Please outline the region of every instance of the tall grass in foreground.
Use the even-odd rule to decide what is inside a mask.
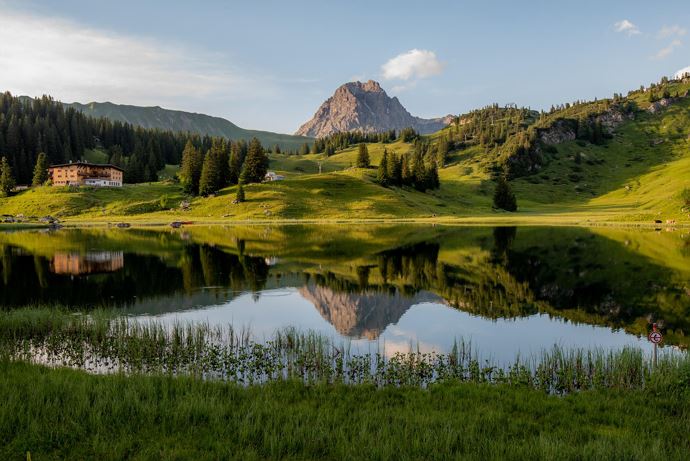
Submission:
[[[436,382],[453,381],[524,386],[559,394],[589,389],[640,389],[653,380],[690,387],[690,360],[686,353],[662,355],[657,367],[653,367],[648,357],[639,349],[626,348],[618,351],[588,350],[567,350],[557,347],[527,359],[516,358],[508,367],[480,361],[468,343],[460,341],[447,353],[410,352],[387,355],[384,350],[368,353],[352,352],[347,344],[338,344],[320,334],[293,329],[279,330],[265,342],[254,342],[248,331],[204,324],[188,324],[165,326],[155,322],[141,322],[128,318],[112,318],[102,314],[88,316],[45,310],[29,309],[0,314],[0,357],[7,359],[78,368],[97,373],[115,372],[184,375],[249,384],[296,379],[308,384],[319,383],[372,384],[376,386],[426,386]]]

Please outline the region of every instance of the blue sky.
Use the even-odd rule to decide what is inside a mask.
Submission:
[[[155,105],[225,117],[243,127],[293,133],[339,85],[353,79],[380,81],[389,94],[396,95],[412,114],[427,117],[461,113],[494,102],[548,109],[552,103],[608,96],[647,84],[690,65],[690,9],[685,1],[666,1],[662,8],[649,1],[450,1],[446,2],[360,1],[258,1],[249,2],[205,1],[188,2],[158,1],[0,0],[0,89],[28,95],[50,94],[64,101],[106,101],[142,105]]]

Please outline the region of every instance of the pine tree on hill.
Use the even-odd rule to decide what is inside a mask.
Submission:
[[[398,187],[402,186],[403,182],[402,173],[402,164],[403,160],[400,156],[399,158],[394,152],[389,159],[388,164],[388,176],[391,184]]]
[[[245,194],[242,182],[239,182],[237,191],[236,196],[236,201],[239,203],[245,202]]]
[[[260,142],[257,138],[253,138],[249,143],[247,156],[245,160],[241,177],[241,181],[246,184],[251,183],[258,183],[263,181],[268,169],[269,160]]]
[[[48,166],[47,157],[45,153],[41,152],[38,156],[36,162],[33,175],[32,182],[32,186],[38,186],[42,185],[47,182],[48,178]]]
[[[229,183],[235,185],[233,184],[238,184],[242,170],[243,164],[243,160],[240,153],[238,149],[233,146],[231,150],[229,162]]]
[[[410,184],[413,180],[412,172],[410,166],[409,155],[405,154],[401,156],[401,170],[402,184]]]
[[[182,186],[185,193],[192,194],[196,194],[199,189],[199,184],[203,162],[203,156],[200,150],[196,148],[190,140],[187,142],[183,151],[180,171],[178,174]]]
[[[384,152],[378,167],[377,174],[377,180],[379,184],[385,187],[390,184],[389,171],[389,159],[387,150],[384,147]]]
[[[414,155],[414,159],[412,169],[411,171],[415,189],[422,191],[427,190],[426,183],[426,169],[424,165],[424,160],[421,152],[417,150]]]
[[[218,166],[217,158],[213,151],[209,150],[204,158],[199,183],[199,195],[206,196],[214,194],[219,190],[220,178],[220,173]]]
[[[427,184],[426,184],[429,189],[438,189],[440,186],[440,180],[438,172],[438,168],[436,162],[432,160],[431,164],[428,169],[427,176]]]
[[[370,164],[370,160],[367,147],[365,143],[360,143],[359,145],[357,158],[356,165],[359,168],[369,168]]]
[[[224,140],[217,140],[212,143],[203,160],[199,184],[199,194],[205,196],[215,193],[228,185],[229,167],[228,146]]]
[[[496,187],[493,198],[493,203],[495,208],[501,209],[512,212],[517,211],[517,201],[510,185],[504,176],[498,178]]]
[[[4,196],[9,196],[16,184],[15,179],[13,175],[12,169],[6,157],[3,156],[0,162],[0,193]]]

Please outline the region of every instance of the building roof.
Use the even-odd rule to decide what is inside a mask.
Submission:
[[[125,171],[121,168],[111,164],[96,164],[88,162],[72,162],[74,163],[69,163],[50,165],[49,169],[61,167],[77,166],[81,165],[82,166],[87,166],[105,168],[113,168],[123,172]]]

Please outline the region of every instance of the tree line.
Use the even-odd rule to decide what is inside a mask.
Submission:
[[[39,98],[16,97],[8,92],[0,94],[0,156],[5,156],[15,183],[20,184],[32,184],[35,167],[41,153],[45,154],[45,160],[48,165],[83,160],[86,150],[100,148],[107,152],[109,162],[124,169],[124,181],[130,183],[157,181],[157,172],[167,164],[179,164],[185,147],[190,142],[203,152],[210,150],[217,138],[186,133],[147,129],[104,118],[95,118],[87,116],[73,108],[67,107],[47,96]]]
[[[427,159],[423,156],[422,150],[415,149],[412,154],[403,154],[399,156],[394,153],[389,153],[385,147],[377,172],[377,180],[382,186],[387,187],[391,186],[400,187],[405,186],[412,187],[422,192],[440,188],[440,182],[436,160],[432,157]],[[366,147],[363,143],[361,146]]]
[[[241,188],[242,184],[255,183],[263,181],[268,170],[269,160],[265,150],[258,139],[254,138],[248,143],[243,140],[234,142],[219,138],[215,138],[206,152],[196,146],[192,140],[188,140],[182,153],[181,166],[178,176],[185,192],[190,194],[208,196],[229,185],[239,184],[238,201],[244,201],[244,192]]]

